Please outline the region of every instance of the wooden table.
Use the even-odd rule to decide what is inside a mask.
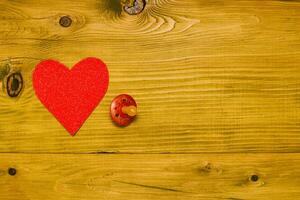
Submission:
[[[1,79],[0,106],[0,200],[191,200],[225,199],[230,200],[300,200],[300,0],[148,0],[145,8],[139,15],[130,15],[124,11],[119,0],[62,0],[58,1],[42,0],[1,0],[0,5],[0,75]],[[41,60],[52,58],[60,61],[70,67],[83,58],[91,56],[100,58],[107,63],[110,74],[110,86],[105,98],[88,119],[75,137],[70,137],[66,131],[38,100],[32,87],[32,71]],[[109,116],[110,101],[122,92],[132,95],[138,103],[138,117],[130,126],[123,128],[115,127]],[[20,83],[9,88],[5,82],[11,73],[20,73],[23,78],[21,92],[15,97],[10,97],[7,90],[20,87]]]

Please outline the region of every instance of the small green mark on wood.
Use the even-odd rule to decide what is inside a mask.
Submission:
[[[117,15],[117,16],[121,14],[122,10],[122,7],[121,0],[107,0],[105,3],[105,9],[109,11],[111,11]]]
[[[10,69],[10,65],[6,63],[7,64],[5,64],[2,66],[0,66],[0,83],[5,77],[6,76],[9,74]]]

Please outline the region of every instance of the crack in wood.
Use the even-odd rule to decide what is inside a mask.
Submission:
[[[174,192],[188,193],[192,193],[190,192],[188,192],[180,190],[169,188],[162,187],[158,186],[154,186],[142,184],[128,182],[122,181],[113,180],[116,182],[130,185],[142,187],[146,188],[155,189],[167,191]]]

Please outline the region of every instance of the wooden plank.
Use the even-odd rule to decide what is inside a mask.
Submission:
[[[149,0],[145,11],[137,16],[130,16],[120,11],[118,1],[75,0],[75,1],[26,0],[22,1],[0,1],[0,70],[7,62],[16,70],[21,70],[26,86],[18,99],[11,99],[1,90],[0,95],[0,152],[104,152],[196,152],[300,152],[300,42],[299,38],[300,1],[285,1],[185,0]],[[35,97],[31,81],[31,72],[40,60],[52,58],[71,66],[80,59],[89,56],[101,57],[108,65],[110,73],[110,87],[105,99],[86,122],[75,138],[71,138],[63,128]],[[111,122],[108,111],[110,100],[120,93],[129,93],[135,97],[139,106],[138,119],[130,126],[124,129],[116,127]],[[74,20],[70,28],[62,28],[58,23],[59,17],[67,14]]]
[[[33,200],[45,199],[50,200],[85,200],[108,199],[112,200],[135,199],[143,200],[192,199],[202,200],[213,199],[240,200],[257,200],[261,199],[288,200],[300,199],[300,171],[299,167],[300,161],[300,154],[234,154],[176,155],[149,154],[145,155],[108,155],[100,154],[96,155],[44,154],[29,155],[25,154],[0,154],[1,161],[0,166],[1,173],[0,184],[0,200],[14,200],[18,199]],[[15,176],[8,175],[6,171],[7,167],[14,167],[17,171]]]

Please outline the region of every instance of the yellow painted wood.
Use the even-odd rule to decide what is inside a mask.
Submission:
[[[38,200],[42,199],[53,200],[97,200],[101,199],[118,200],[128,199],[151,200],[155,199],[160,200],[176,199],[181,200],[212,200],[216,199],[237,200],[255,199],[262,200],[270,199],[275,200],[295,200],[300,199],[299,185],[300,181],[300,154],[244,154],[224,155],[220,154],[176,155],[160,155],[156,154],[140,155],[84,155],[42,154],[38,155],[18,154],[0,154],[0,200]],[[8,167],[15,167],[18,173],[14,176],[9,176],[6,171]],[[255,174],[258,178],[252,178]]]
[[[42,0],[1,0],[0,5],[0,166],[0,200],[99,200],[171,200],[212,200],[216,199],[237,200],[290,200],[300,199],[300,179],[299,175],[300,149],[300,1],[275,0],[148,0],[145,10],[137,16],[126,14],[122,9],[120,0],[62,0],[58,1]],[[105,98],[92,114],[75,137],[71,137],[37,99],[32,88],[31,74],[36,64],[45,59],[56,59],[70,67],[84,57],[99,57],[107,64],[110,74],[110,86]],[[129,127],[119,128],[112,123],[109,113],[110,100],[123,92],[132,95],[138,103],[138,117]],[[20,72],[24,80],[24,87],[18,98],[10,98],[7,94],[5,82],[11,72]],[[59,20],[63,15],[73,19],[70,27],[60,27]],[[14,176],[8,175],[7,168],[15,168],[18,173]]]
[[[1,70],[8,62],[13,70],[20,70],[24,77],[25,87],[19,98],[11,99],[1,90],[0,95],[0,152],[7,152],[178,152],[299,152],[300,148],[300,25],[300,1],[262,1],[248,0],[244,1],[226,0],[209,1],[205,0],[149,0],[146,8],[141,15],[132,16],[123,12],[118,1],[102,0],[51,1],[47,0],[36,1],[32,0],[14,1],[0,1],[0,60]],[[110,84],[108,92],[102,103],[92,114],[75,137],[71,138],[65,130],[37,99],[32,88],[31,73],[37,63],[41,60],[51,58],[59,60],[70,67],[81,59],[89,56],[99,57],[107,63],[110,73]],[[137,100],[139,113],[136,121],[127,128],[117,128],[111,121],[109,114],[110,101],[121,93],[128,93]],[[58,22],[61,16],[68,16],[74,21],[69,28],[61,27]]]

